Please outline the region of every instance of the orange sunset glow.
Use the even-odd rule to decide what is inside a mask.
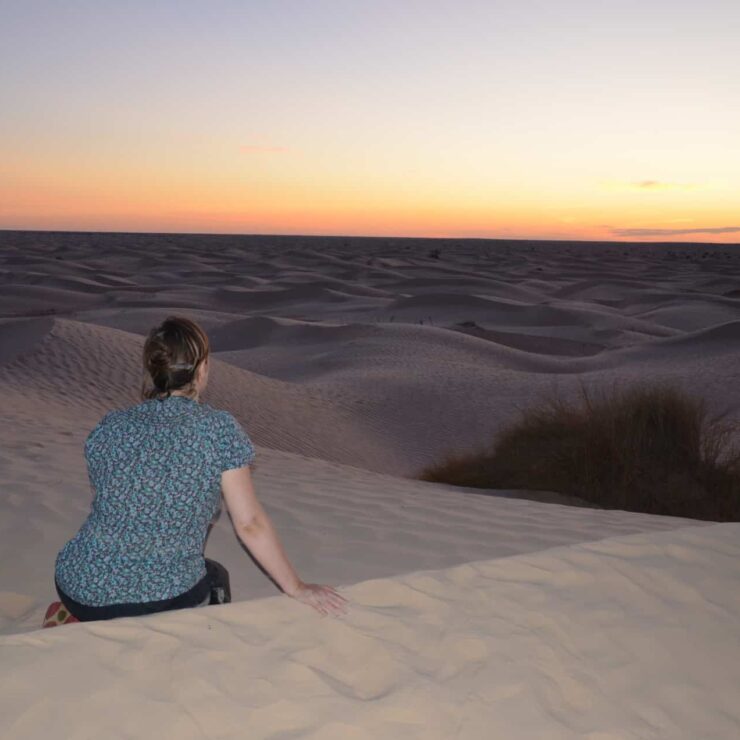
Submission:
[[[4,114],[0,123],[0,228],[234,233],[333,234],[603,240],[740,241],[740,91],[729,83],[728,70],[740,68],[736,40],[740,11],[732,3],[591,3],[575,1],[555,4],[538,2],[314,3],[247,4],[238,2],[141,4],[137,13],[116,3],[18,4],[1,26]]]

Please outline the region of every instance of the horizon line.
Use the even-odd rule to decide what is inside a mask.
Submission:
[[[247,237],[301,238],[350,239],[365,239],[386,240],[399,239],[421,241],[492,241],[578,243],[587,244],[608,244],[697,245],[728,247],[740,246],[740,242],[719,242],[627,239],[581,239],[512,237],[430,236],[380,235],[352,234],[311,234],[246,232],[212,232],[99,230],[83,229],[37,229],[0,227],[0,232],[68,234],[110,234],[164,236]]]

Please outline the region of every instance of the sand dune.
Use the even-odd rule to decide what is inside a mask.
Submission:
[[[65,736],[142,736],[142,716],[155,737],[233,737],[247,724],[253,737],[590,737],[732,737],[739,736],[737,654],[737,527],[577,506],[552,492],[478,491],[420,482],[409,477],[442,456],[487,445],[523,409],[554,392],[575,396],[581,382],[594,386],[667,379],[705,397],[711,410],[740,415],[740,253],[731,247],[288,237],[224,237],[0,232],[0,511],[0,653],[0,726],[3,737],[37,737],[52,730]],[[257,445],[256,488],[305,579],[341,585],[357,606],[342,621],[325,621],[277,592],[237,542],[224,514],[212,529],[206,552],[229,566],[236,604],[156,617],[35,632],[52,593],[53,558],[86,515],[90,494],[82,453],[83,438],[106,411],[137,403],[143,335],[171,312],[191,316],[209,331],[214,355],[207,402],[235,413]]]
[[[0,319],[0,363],[7,363],[20,354],[31,352],[36,345],[49,333],[53,326],[53,318],[32,318],[18,320]]]
[[[302,606],[281,597],[133,619],[123,619],[0,638],[0,729],[7,740],[44,736],[196,738],[236,737],[375,738],[627,738],[733,738],[740,723],[740,665],[735,656],[740,633],[736,616],[740,608],[740,525],[730,524],[630,536],[514,557],[473,562],[444,570],[428,570],[358,583],[343,590],[355,608],[339,620],[304,614]]]
[[[723,354],[732,354],[735,348],[735,344],[740,338],[740,321],[734,320],[714,325],[708,328],[683,333],[663,340],[658,344],[663,354],[681,349],[698,353],[709,352]]]

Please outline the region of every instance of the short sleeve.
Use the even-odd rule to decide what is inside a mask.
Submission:
[[[106,413],[96,425],[89,433],[85,440],[84,447],[86,451],[91,447],[95,440],[105,428],[108,421],[113,418],[113,417],[116,412],[114,410]]]
[[[238,421],[229,412],[222,412],[217,426],[216,447],[220,470],[221,472],[246,466],[252,463],[255,457],[255,449],[250,439]]]

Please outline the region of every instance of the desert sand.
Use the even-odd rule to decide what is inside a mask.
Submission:
[[[740,247],[724,245],[599,244],[300,237],[238,237],[0,232],[0,737],[313,738],[735,738],[740,733],[740,526],[591,508],[549,492],[474,490],[413,480],[422,467],[446,455],[485,446],[522,409],[549,393],[576,394],[581,381],[597,386],[665,378],[703,396],[712,411],[740,415]],[[204,401],[233,412],[257,445],[256,488],[303,580],[333,584],[351,601],[348,615],[325,618],[280,594],[239,544],[224,513],[214,525],[205,553],[223,562],[231,573],[234,604],[160,615],[39,630],[44,610],[53,597],[53,557],[84,520],[91,497],[82,451],[83,439],[106,411],[138,403],[143,334],[172,312],[192,317],[210,333],[214,361]]]

